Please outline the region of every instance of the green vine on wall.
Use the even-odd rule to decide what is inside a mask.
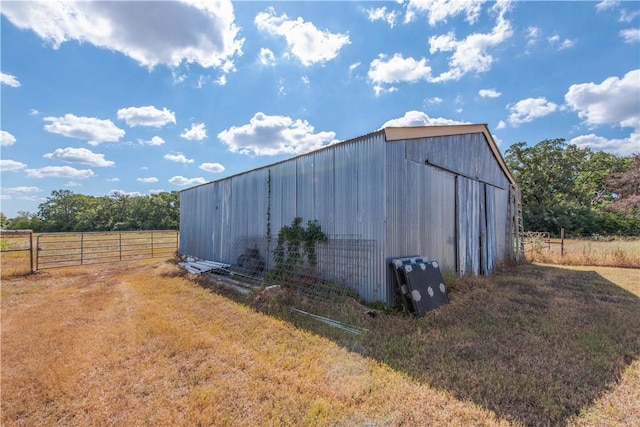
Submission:
[[[291,225],[282,227],[278,234],[277,246],[274,251],[274,259],[277,270],[286,269],[291,271],[304,266],[306,261],[311,268],[315,268],[317,262],[316,251],[316,243],[328,241],[328,237],[322,230],[316,219],[307,221],[306,228],[302,225],[302,218],[296,217],[293,221]]]

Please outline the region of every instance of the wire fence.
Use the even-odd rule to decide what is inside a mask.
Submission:
[[[312,259],[299,248],[279,248],[277,239],[269,239],[263,236],[248,236],[238,239],[223,252],[220,261],[230,264],[228,270],[234,274],[262,280],[265,286],[280,285],[293,291],[302,298],[325,301],[338,301],[357,295],[358,286],[369,278],[377,241],[357,238],[353,236],[338,235],[328,237],[327,242],[316,242],[312,248]],[[285,250],[285,256],[278,256],[278,250]],[[296,256],[295,251],[299,251]]]

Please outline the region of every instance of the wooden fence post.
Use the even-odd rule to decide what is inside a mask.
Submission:
[[[563,226],[561,229],[561,257],[565,256],[564,255],[564,243],[565,233],[565,229]]]

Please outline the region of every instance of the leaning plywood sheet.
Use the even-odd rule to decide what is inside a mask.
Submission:
[[[448,303],[449,299],[441,275],[437,261],[431,261],[427,262],[422,262],[406,265],[402,267],[415,309],[416,316],[423,316],[427,311],[432,310],[444,304]]]
[[[410,314],[415,314],[416,308],[412,298],[411,297],[411,290],[406,280],[403,267],[407,265],[410,265],[415,263],[424,262],[425,258],[420,256],[410,256],[412,257],[392,258],[389,264],[391,270],[392,278],[397,297],[402,303],[405,313]]]

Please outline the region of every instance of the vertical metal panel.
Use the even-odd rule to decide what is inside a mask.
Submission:
[[[458,210],[457,214],[458,222],[458,270],[461,275],[472,274],[479,274],[480,270],[480,249],[479,245],[480,241],[479,229],[480,219],[479,182],[459,176],[457,178],[457,204]]]
[[[370,239],[380,243],[373,248],[373,258],[370,262],[369,277],[360,285],[364,298],[370,301],[378,300],[388,302],[388,290],[386,284],[386,276],[387,270],[384,252],[385,227],[384,223],[386,216],[385,201],[386,197],[385,190],[385,184],[387,165],[385,158],[385,148],[386,142],[382,133],[379,133],[357,142],[359,162],[357,181],[357,199],[358,203],[356,216],[357,224],[354,230],[365,239]]]
[[[296,208],[297,201],[296,194],[296,169],[294,161],[282,163],[270,167],[272,187],[271,190],[271,225],[272,237],[277,237],[278,231],[284,226],[290,224],[297,215]]]
[[[302,218],[304,222],[315,218],[314,205],[315,188],[314,181],[314,166],[315,155],[305,155],[295,159],[296,175],[296,216]]]
[[[181,212],[180,219],[180,252],[199,257],[206,258],[211,256],[211,240],[207,237],[212,235],[212,224],[211,217],[213,200],[208,186],[200,186],[180,193]],[[201,236],[207,236],[204,240]]]
[[[358,168],[360,164],[360,160],[358,154],[357,144],[349,143],[338,144],[334,149],[334,190],[333,195],[335,216],[334,221],[334,234],[339,235],[345,235],[356,234],[350,221],[357,210],[358,202],[356,195],[357,193],[357,185]]]
[[[416,255],[421,255],[438,261],[443,268],[456,268],[455,213],[455,176],[432,167],[401,159],[398,159],[399,164],[389,168],[389,178],[398,181],[390,184],[397,188],[389,196],[390,204],[388,208],[387,225],[388,234],[387,239],[388,257],[394,257]]]
[[[455,208],[456,204],[455,195],[455,176],[449,173],[438,170],[434,168],[425,167],[425,184],[426,188],[423,209],[428,215],[424,223],[425,246],[422,253],[437,260],[443,268],[456,269],[456,221]]]
[[[335,156],[335,150],[327,150],[314,154],[314,217],[309,219],[316,219],[326,234],[335,235],[335,212],[335,189],[334,182],[335,176],[334,172]]]
[[[494,269],[496,264],[497,258],[496,210],[495,193],[500,190],[486,184],[483,184],[484,190],[484,199],[485,205],[483,211],[485,225],[483,244],[483,265],[482,274],[490,274]]]
[[[496,255],[495,260],[497,264],[510,258],[510,239],[509,200],[509,189],[504,190],[493,187],[490,187],[493,194],[493,215],[495,220]]]

